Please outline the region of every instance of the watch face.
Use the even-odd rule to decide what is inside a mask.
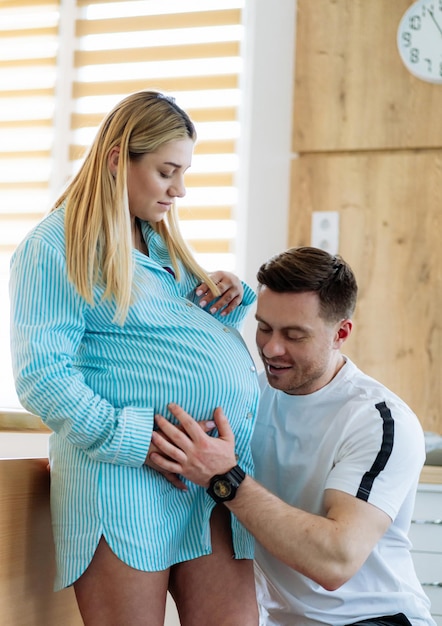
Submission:
[[[442,84],[442,0],[419,0],[410,6],[401,19],[397,34],[397,43],[400,56],[407,69],[416,77],[428,82]]]
[[[215,482],[213,486],[213,490],[216,496],[220,498],[225,499],[229,497],[232,491],[232,487],[228,480],[220,479]]]

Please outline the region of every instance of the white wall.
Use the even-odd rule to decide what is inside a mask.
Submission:
[[[48,439],[49,435],[45,433],[31,433],[9,432],[0,431],[0,459],[17,458],[46,458],[48,455]]]
[[[294,77],[294,61],[296,0],[247,0],[245,14],[246,35],[245,50],[245,100],[242,108],[239,182],[239,218],[237,246],[238,262],[238,272],[254,289],[256,285],[256,273],[260,265],[273,255],[287,248],[287,230],[289,206],[292,112]],[[255,322],[252,314],[247,320],[243,334],[252,354],[260,367],[255,346]]]

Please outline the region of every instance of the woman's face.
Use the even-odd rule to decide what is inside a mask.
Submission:
[[[145,221],[158,222],[162,220],[171,207],[176,197],[183,197],[186,192],[184,181],[184,173],[190,167],[193,153],[194,143],[192,139],[187,138],[180,140],[172,141],[162,145],[156,152],[146,154],[139,159],[129,161],[127,176],[129,207],[131,215]]]

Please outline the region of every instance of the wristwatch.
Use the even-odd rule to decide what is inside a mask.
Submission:
[[[211,480],[207,492],[217,503],[221,503],[232,500],[235,496],[239,486],[246,476],[245,472],[237,465],[223,475],[215,475]]]

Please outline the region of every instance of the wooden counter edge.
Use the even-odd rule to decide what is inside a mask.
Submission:
[[[30,432],[40,432],[47,433],[51,431],[43,424],[40,418],[22,409],[0,409],[0,431],[15,432],[21,432],[25,433]]]

